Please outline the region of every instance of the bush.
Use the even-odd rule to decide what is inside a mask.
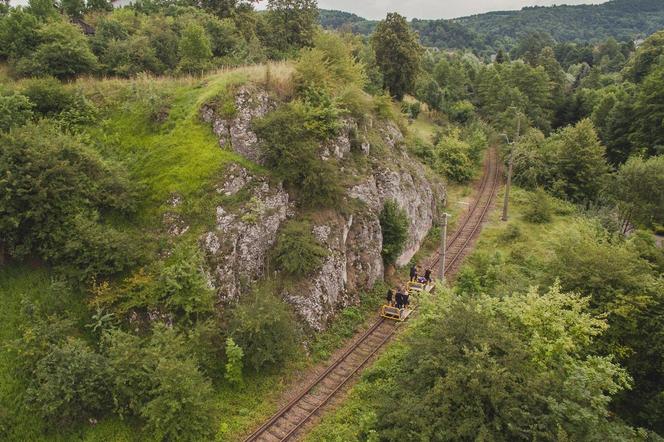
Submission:
[[[174,253],[160,269],[158,286],[160,294],[165,297],[165,304],[171,312],[190,318],[196,317],[200,314],[211,313],[214,309],[214,292],[208,285],[206,277],[203,271],[203,258],[199,249],[193,246],[181,245],[175,249]]]
[[[527,203],[527,205],[523,212],[523,216],[526,221],[537,224],[549,223],[552,219],[553,209],[549,195],[542,189],[537,189],[536,191],[530,194]]]
[[[341,196],[333,160],[323,161],[319,149],[322,142],[337,133],[339,121],[337,112],[328,106],[319,107],[296,101],[280,108],[254,123],[254,128],[262,146],[267,166],[272,168],[284,181],[286,185],[297,190],[302,199],[303,206],[333,206]]]
[[[474,167],[472,161],[468,158],[469,145],[454,136],[442,136],[436,147],[436,154],[435,169],[449,179],[458,183],[466,183],[472,178],[474,171]]]
[[[104,333],[101,340],[103,352],[108,362],[109,376],[108,380],[112,387],[112,394],[115,413],[122,417],[139,415],[141,409],[150,398],[150,393],[155,386],[155,381],[152,375],[155,368],[157,354],[151,353],[144,344],[144,340],[139,337],[118,329],[113,329]]]
[[[482,153],[487,147],[489,143],[487,136],[483,127],[478,123],[466,127],[462,135],[463,140],[469,145],[468,154],[469,159],[475,164],[480,164],[482,157]]]
[[[303,221],[290,221],[280,231],[273,253],[274,261],[277,268],[291,276],[297,276],[302,277],[310,275],[313,271],[319,268],[324,258],[328,255],[328,251],[318,243],[312,232],[310,223]]]
[[[417,119],[421,111],[421,103],[418,101],[411,103],[403,102],[401,105],[401,109],[402,113],[406,115],[406,117],[412,120]]]
[[[415,136],[416,137],[409,137],[406,142],[408,148],[410,153],[414,155],[421,160],[421,161],[430,165],[434,164],[435,156],[434,152],[434,148],[432,144],[420,138]]]
[[[33,117],[33,105],[26,96],[18,94],[12,94],[14,95],[0,96],[0,131],[9,131],[10,128],[26,124]]]
[[[405,211],[398,206],[396,202],[392,200],[386,201],[379,218],[383,237],[383,242],[382,253],[383,259],[386,264],[394,264],[403,250],[408,236],[409,221]]]
[[[226,341],[226,347],[225,351],[227,360],[224,376],[227,381],[235,386],[239,386],[243,385],[243,378],[242,374],[244,353],[241,347],[240,347],[229,337]]]
[[[118,272],[134,260],[128,251],[134,250],[126,236],[98,222],[98,211],[113,209],[124,212],[132,209],[133,194],[130,190],[129,180],[121,170],[105,161],[78,138],[61,133],[50,124],[42,122],[17,128],[8,134],[0,134],[0,176],[14,178],[0,180],[0,192],[3,196],[0,206],[0,238],[10,256],[20,257],[33,253],[55,264],[77,267],[81,277]]]
[[[454,103],[449,110],[450,118],[454,121],[462,124],[468,122],[475,114],[475,106],[469,101],[465,100]]]
[[[153,375],[156,386],[151,392],[153,397],[141,410],[141,416],[145,418],[147,430],[159,440],[196,441],[213,439],[216,418],[212,384],[201,373],[192,359],[181,360],[168,358],[161,358],[158,363]]]
[[[61,82],[52,77],[28,79],[23,82],[22,94],[28,97],[30,101],[34,104],[36,112],[44,116],[54,116],[71,107],[75,100],[74,94],[65,88]]]
[[[84,341],[74,338],[70,338],[61,345],[52,347],[49,353],[37,363],[34,374],[35,378],[35,386],[27,391],[31,401],[35,404],[40,415],[49,421],[61,423],[71,423],[94,414],[101,413],[111,409],[111,395],[108,380],[108,370],[106,360],[100,355],[94,352]]]
[[[431,313],[420,316],[423,320],[390,366],[376,366],[367,376],[380,402],[376,403],[377,420],[375,428],[384,440],[408,439],[412,433],[429,440],[522,440],[540,437],[556,441],[561,434],[570,434],[584,439],[601,434],[608,440],[629,440],[630,429],[609,419],[609,399],[629,387],[629,376],[611,358],[592,355],[592,341],[606,329],[605,322],[588,312],[588,299],[565,293],[555,286],[543,295],[534,290],[501,298],[443,296],[424,306]],[[579,412],[587,417],[578,420]]]
[[[212,52],[210,40],[205,29],[201,26],[194,22],[190,22],[183,31],[178,46],[180,61],[178,65],[178,70],[187,73],[199,73],[209,67],[212,57]]]
[[[357,62],[351,51],[351,47],[338,35],[330,33],[319,33],[315,38],[315,47],[310,49],[302,49],[293,77],[296,90],[301,91],[312,87],[321,88],[335,94],[347,87],[353,86],[361,89],[364,85],[366,80],[362,65]]]
[[[246,363],[248,367],[257,372],[266,369],[279,367],[292,356],[296,343],[295,322],[291,313],[284,302],[273,295],[270,286],[257,288],[254,294],[234,308],[229,326],[229,336],[244,350]]]
[[[38,46],[34,52],[19,60],[16,64],[16,71],[22,76],[36,76],[51,75],[61,79],[69,79],[79,75],[93,72],[97,66],[97,59],[90,49],[87,39],[76,25],[61,20],[53,20],[45,23],[38,31]]]

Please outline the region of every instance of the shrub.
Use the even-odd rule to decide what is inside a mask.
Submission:
[[[203,258],[201,252],[193,246],[182,245],[177,247],[172,255],[160,270],[158,287],[161,295],[165,297],[165,304],[171,312],[190,317],[212,312],[214,308],[214,292],[208,285],[207,280],[203,272]]]
[[[401,109],[402,113],[406,115],[409,119],[413,120],[417,119],[421,111],[421,104],[418,100],[412,103],[402,102]]]
[[[190,22],[184,29],[178,45],[180,60],[178,67],[179,71],[187,73],[199,73],[209,67],[212,56],[211,44],[208,35],[203,27],[194,22]]]
[[[327,106],[316,107],[297,101],[280,108],[254,123],[254,128],[261,143],[267,165],[273,169],[284,180],[285,184],[297,190],[302,199],[303,205],[314,206],[329,206],[335,204],[341,196],[333,161],[323,161],[320,157],[319,147],[322,141],[334,135],[338,129],[338,118],[335,110]]]
[[[227,360],[224,376],[228,382],[236,386],[241,386],[243,383],[243,378],[242,374],[244,353],[241,347],[240,347],[229,337],[226,341],[226,347],[225,351]]]
[[[366,81],[363,66],[357,62],[351,51],[351,47],[338,35],[330,33],[319,33],[314,40],[315,48],[301,50],[299,61],[296,66],[293,78],[296,88],[299,91],[312,87],[322,88],[336,93],[345,88],[351,86],[362,88]]]
[[[40,415],[50,421],[64,423],[74,422],[91,414],[104,412],[111,409],[111,400],[110,387],[108,381],[108,370],[106,360],[100,355],[94,352],[84,341],[74,338],[70,338],[61,345],[52,347],[49,353],[37,363],[35,370],[35,383],[28,393],[31,401],[35,404]]]
[[[454,121],[458,123],[465,123],[469,121],[474,116],[475,112],[475,106],[469,101],[465,100],[454,103],[449,110],[450,118]]]
[[[318,243],[312,232],[310,223],[303,221],[289,221],[281,230],[278,236],[276,245],[273,252],[274,261],[277,268],[291,276],[307,276],[320,267],[324,258],[328,255],[328,251]]]
[[[463,132],[463,140],[469,145],[468,154],[469,159],[475,164],[479,164],[482,157],[482,153],[487,147],[489,142],[484,128],[478,123],[468,126]]]
[[[50,124],[42,122],[17,128],[8,134],[0,134],[0,143],[4,147],[0,152],[0,192],[4,197],[0,204],[0,233],[1,241],[11,256],[20,257],[32,253],[56,264],[65,264],[76,267],[83,277],[109,272],[115,273],[133,261],[130,251],[135,249],[124,235],[98,222],[98,211],[111,209],[130,211],[133,197],[127,176],[116,167],[101,159],[99,155],[82,143],[80,139],[60,132]]]
[[[473,165],[467,154],[469,148],[468,144],[460,140],[454,136],[442,136],[436,147],[436,154],[435,169],[451,180],[460,183],[468,182],[472,178],[474,171]]]
[[[22,76],[34,76],[51,75],[61,79],[69,79],[81,74],[90,73],[96,69],[97,59],[90,49],[87,39],[77,26],[64,21],[53,20],[45,23],[38,31],[38,38],[39,44],[33,53],[19,60],[16,65],[16,71]]]
[[[415,136],[416,137],[409,137],[406,143],[408,148],[410,152],[422,161],[430,165],[434,164],[435,156],[434,152],[434,148],[432,144],[420,138]]]
[[[58,114],[71,106],[74,102],[74,94],[67,90],[61,82],[52,77],[28,79],[23,82],[22,93],[29,98],[35,107],[35,111],[44,116],[52,116]]]
[[[215,420],[215,408],[213,400],[213,389],[211,383],[201,373],[193,360],[189,359],[180,360],[171,358],[160,358],[154,372],[155,387],[151,392],[152,398],[141,410],[141,416],[146,419],[147,430],[159,440],[196,441],[213,439]]]
[[[284,302],[273,295],[270,286],[264,286],[256,289],[255,293],[234,308],[229,326],[229,336],[244,350],[246,363],[249,368],[257,372],[263,369],[275,368],[279,367],[292,356],[296,344],[295,323],[292,315]]]
[[[509,244],[514,242],[522,236],[521,230],[517,224],[510,223],[505,230],[501,233],[499,237],[499,241],[503,243]]]
[[[149,353],[144,344],[144,340],[139,337],[118,329],[113,329],[103,333],[101,345],[108,364],[109,374],[108,380],[112,387],[112,395],[115,413],[122,417],[128,415],[135,416],[139,415],[141,409],[150,398],[149,394],[155,386],[155,381],[152,375],[155,367],[155,356],[159,355]]]
[[[386,264],[393,264],[401,254],[405,245],[408,235],[409,220],[404,210],[399,207],[396,202],[392,200],[386,201],[379,218],[383,237],[383,242],[382,253],[383,259]]]
[[[0,96],[0,131],[8,131],[10,128],[23,125],[29,121],[33,115],[33,105],[26,96],[18,94],[12,94],[14,95]]]
[[[536,191],[530,194],[528,200],[526,208],[524,209],[523,216],[525,220],[532,223],[541,224],[550,222],[552,220],[553,208],[550,197],[548,195],[543,189],[537,189]]]

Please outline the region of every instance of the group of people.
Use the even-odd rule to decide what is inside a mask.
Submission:
[[[400,286],[393,289],[392,288],[388,289],[386,296],[386,305],[402,309],[407,308],[410,302],[409,299],[409,292],[404,286]],[[410,269],[410,281],[425,284],[432,282],[432,274],[431,269],[427,269],[422,276],[418,276],[420,269],[417,265],[413,265]]]
[[[387,305],[396,307],[397,309],[407,308],[410,302],[409,299],[409,294],[407,290],[402,286],[395,289],[389,289],[386,296]]]
[[[428,283],[432,283],[432,273],[431,269],[427,268],[423,276],[419,276],[420,269],[418,265],[413,265],[410,269],[410,282]]]

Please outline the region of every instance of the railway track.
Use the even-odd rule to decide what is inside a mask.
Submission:
[[[479,232],[489,210],[493,203],[500,180],[497,153],[495,148],[491,148],[488,152],[487,158],[484,164],[484,172],[481,179],[477,195],[469,209],[463,214],[458,227],[447,241],[445,265],[447,279],[452,279],[461,266],[463,259],[467,254],[473,241]],[[428,268],[435,269],[435,274],[440,274],[439,264],[442,256],[439,250],[427,264]]]
[[[334,400],[351,379],[364,368],[395,334],[400,323],[380,318],[367,330],[339,357],[266,422],[259,428],[246,438],[244,442],[278,442],[296,439],[302,433],[305,426],[322,413],[323,409]],[[493,147],[488,154],[484,166],[484,172],[478,188],[478,195],[461,220],[459,226],[449,239],[446,251],[446,264],[447,274],[451,276],[457,271],[463,258],[468,252],[473,240],[479,231],[494,198],[499,181],[498,172],[498,161],[496,151]],[[439,263],[441,256],[440,252],[432,257],[430,269]]]

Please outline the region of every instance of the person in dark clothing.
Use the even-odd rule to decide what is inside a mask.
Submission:
[[[409,295],[407,291],[402,295],[402,304],[404,309],[408,308],[409,304]]]
[[[398,290],[397,291],[395,296],[396,304],[396,308],[400,308],[399,309],[403,308],[403,294],[400,289]]]
[[[425,277],[426,282],[430,283],[432,282],[431,273],[431,269],[427,269],[424,274],[424,279]]]
[[[393,304],[393,297],[394,293],[392,289],[388,289],[386,296],[386,305],[392,306]]]
[[[418,273],[417,270],[417,268],[414,264],[410,269],[410,280],[411,282],[416,281]]]

